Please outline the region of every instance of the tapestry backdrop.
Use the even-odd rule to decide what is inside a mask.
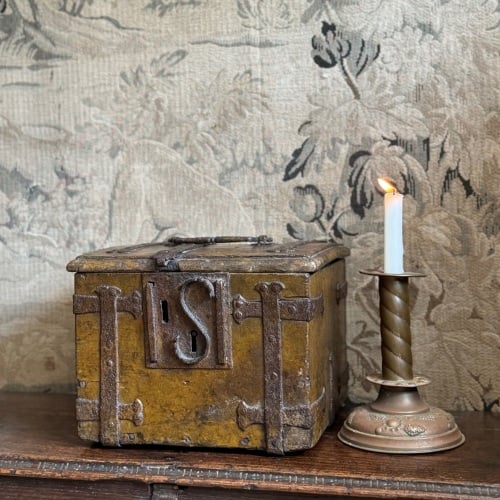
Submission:
[[[364,377],[380,369],[377,280],[358,271],[383,266],[383,196],[374,185],[378,176],[391,177],[404,197],[405,269],[427,274],[411,283],[414,369],[434,380],[423,392],[428,401],[445,409],[500,410],[500,250],[499,31],[500,9],[498,0],[95,0],[1,0],[0,5],[0,384],[4,389],[71,391],[74,386],[72,276],[64,270],[67,262],[83,252],[112,245],[163,240],[172,235],[272,235],[277,241],[329,238],[350,248],[348,314],[350,397],[357,402],[375,397],[375,388]]]

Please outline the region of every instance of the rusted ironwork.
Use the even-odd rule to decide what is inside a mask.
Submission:
[[[119,420],[128,420],[133,422],[137,426],[143,425],[144,419],[144,411],[143,404],[140,399],[136,398],[132,403],[119,403]],[[99,420],[100,412],[100,405],[98,400],[91,400],[83,398],[77,398],[76,403],[76,416],[78,421],[88,421]]]
[[[290,299],[284,298],[279,298],[279,316],[281,320],[311,321],[314,316],[323,312],[323,296],[322,295],[312,298],[307,297]],[[252,317],[262,317],[262,301],[247,301],[241,294],[237,294],[233,300],[233,311],[232,316],[236,323],[240,324],[246,319]]]
[[[282,343],[281,326],[283,320],[306,321],[311,321],[315,314],[323,312],[323,295],[316,297],[281,298],[281,292],[285,289],[285,285],[278,281],[271,282],[260,282],[254,287],[261,297],[261,301],[248,301],[239,294],[233,299],[233,318],[238,324],[250,317],[260,317],[262,322],[264,366],[264,403],[263,408],[254,407],[245,402],[241,403],[238,409],[238,418],[242,428],[253,423],[263,423],[265,428],[266,442],[266,450],[271,453],[283,454],[285,450],[284,435],[284,424],[286,419],[301,422],[307,419],[307,415],[297,416],[302,410],[298,407],[286,409],[284,404],[282,358]]]
[[[146,351],[149,357],[149,363],[157,363],[158,359],[158,338],[159,334],[157,324],[158,324],[157,319],[159,312],[156,285],[154,282],[148,280],[145,285],[146,313],[144,318],[145,324],[145,329]]]
[[[201,276],[190,273],[156,273],[145,276],[143,282],[146,300],[146,312],[144,316],[146,336],[146,365],[151,368],[230,368],[232,364],[232,342],[229,321],[230,316],[229,281],[228,275],[223,273],[208,273]]]
[[[260,245],[272,243],[273,239],[266,235],[261,235],[257,236],[217,236],[195,237],[170,237],[167,242],[174,245],[181,244],[206,244],[229,243],[255,243]]]
[[[100,389],[98,407],[100,426],[100,441],[106,446],[118,446],[120,442],[120,422],[122,415],[140,425],[143,420],[143,408],[139,399],[129,404],[124,404],[119,401],[119,380],[118,321],[118,312],[124,312],[129,313],[137,319],[142,313],[142,301],[140,293],[136,291],[125,297],[121,296],[121,291],[117,286],[101,285],[95,289],[95,295],[81,295],[75,294],[73,306],[74,314],[99,313],[100,317]],[[86,403],[81,403],[80,413],[85,411]],[[96,411],[88,410],[89,415],[93,415]]]
[[[324,388],[321,394],[315,401],[303,405],[283,406],[282,411],[282,422],[284,426],[296,427],[304,429],[311,429],[317,419],[319,414],[324,411],[326,402],[325,391]],[[237,407],[237,422],[239,427],[244,430],[251,425],[258,424],[265,424],[264,408],[261,406],[251,406],[242,400]]]

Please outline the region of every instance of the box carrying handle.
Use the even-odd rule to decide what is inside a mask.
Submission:
[[[260,235],[258,236],[215,236],[193,237],[189,237],[173,236],[168,239],[168,243],[175,244],[206,244],[229,243],[256,243],[260,245],[272,244],[273,240],[272,238],[266,235]]]

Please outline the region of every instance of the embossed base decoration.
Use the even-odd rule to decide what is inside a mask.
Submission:
[[[346,444],[358,448],[370,451],[402,454],[425,453],[448,450],[461,445],[466,440],[458,428],[452,415],[436,407],[429,407],[420,398],[417,388],[397,388],[388,386],[382,387],[378,398],[374,403],[365,405],[354,409],[345,421],[338,435],[339,439]]]
[[[430,407],[420,398],[417,387],[430,383],[426,377],[413,375],[411,344],[409,294],[409,277],[423,277],[417,273],[388,274],[378,271],[360,271],[364,274],[379,276],[380,317],[380,325],[382,340],[382,375],[366,377],[371,382],[380,385],[378,398],[374,402],[354,409],[346,419],[338,435],[339,439],[346,444],[369,451],[406,454],[435,452],[451,449],[463,444],[465,438],[458,428],[452,415],[438,408]]]

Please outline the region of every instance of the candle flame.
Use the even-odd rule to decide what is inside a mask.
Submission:
[[[396,186],[390,179],[386,178],[378,178],[378,183],[384,192],[389,193],[397,193],[397,188]]]

